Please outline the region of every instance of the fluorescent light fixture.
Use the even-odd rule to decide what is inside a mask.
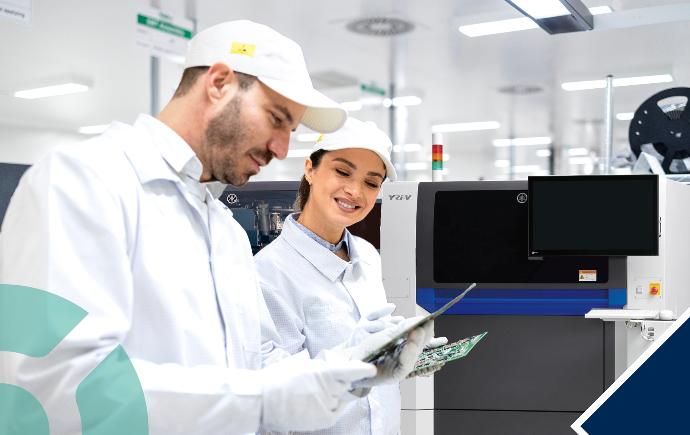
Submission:
[[[569,162],[570,164],[579,165],[585,165],[593,163],[591,157],[587,156],[585,157],[571,157],[569,158]]]
[[[470,122],[446,124],[442,124],[432,125],[432,132],[436,133],[457,132],[491,130],[500,128],[500,124],[496,121],[485,121],[481,122]]]
[[[570,15],[570,11],[558,0],[510,0],[510,2],[535,19],[540,19],[547,18]]]
[[[622,113],[617,113],[616,115],[616,119],[623,121],[632,120],[634,116],[634,112],[626,112]]]
[[[380,97],[365,97],[367,98],[362,98],[358,101],[364,106],[376,106],[384,104],[384,99]]]
[[[33,99],[78,93],[89,91],[89,85],[70,82],[68,83],[58,84],[36,88],[21,90],[14,93],[14,97],[25,99]]]
[[[347,101],[339,104],[348,112],[353,112],[361,110],[363,108],[363,104],[359,101]]]
[[[522,137],[524,138],[504,139],[497,139],[493,140],[493,145],[496,147],[507,147],[512,145],[516,146],[549,145],[553,142],[551,137]]]
[[[608,14],[613,12],[613,9],[609,6],[597,6],[593,7],[590,7],[589,10],[590,12],[593,16],[598,15]]]
[[[300,142],[316,142],[316,140],[322,135],[319,133],[303,133],[297,135],[297,141]]]
[[[513,172],[516,173],[531,173],[542,170],[542,167],[539,165],[517,165],[513,167]]]
[[[659,75],[655,75],[637,77],[619,78],[613,78],[613,85],[618,87],[623,86],[628,86],[641,85],[663,83],[673,82],[673,77],[669,74],[663,74]]]
[[[426,162],[409,162],[405,163],[405,169],[410,171],[427,170],[428,168],[428,163]]]
[[[527,17],[516,18],[464,25],[458,26],[458,31],[468,37],[476,37],[527,30],[539,28],[537,23]],[[597,6],[588,9],[592,15],[599,15],[614,12],[609,6]]]
[[[458,27],[459,32],[470,37],[475,37],[519,31],[539,28],[539,26],[535,22],[526,17],[519,18],[511,19],[487,22],[467,25],[462,25]]]
[[[593,15],[583,3],[581,0],[505,0],[526,16],[535,21],[537,25],[550,34],[556,34],[583,31],[592,30],[594,26]]]
[[[506,168],[510,166],[510,162],[509,160],[499,159],[500,160],[495,160],[494,165],[498,168]]]
[[[566,82],[561,85],[562,89],[568,91],[588,90],[593,89],[600,89],[606,87],[606,79],[600,80],[595,80],[572,82]]]
[[[409,96],[402,96],[391,99],[390,98],[372,97],[363,98],[358,101],[351,101],[340,103],[343,108],[349,112],[352,112],[360,110],[366,106],[382,106],[388,109],[392,105],[396,107],[411,106],[415,106],[422,103],[422,99],[417,96],[411,95]]]
[[[392,101],[393,106],[399,107],[404,106],[414,106],[422,104],[422,100],[420,97],[411,95],[412,96],[402,96],[393,98]]]
[[[582,147],[575,147],[577,148],[572,148],[568,149],[568,155],[573,156],[588,156],[589,152],[590,151],[586,148]]]
[[[666,83],[673,81],[673,77],[669,74],[660,74],[662,75],[640,76],[636,77],[616,78],[613,79],[613,86],[617,87],[649,84]],[[567,91],[571,91],[597,89],[601,89],[606,87],[606,79],[601,79],[599,80],[593,80],[562,83],[561,88]]]
[[[396,152],[416,152],[421,150],[422,148],[421,144],[417,143],[408,143],[410,144],[399,145],[399,144],[393,146],[393,151]]]
[[[79,128],[78,131],[81,134],[90,135],[94,135],[99,134],[103,132],[108,128],[110,124],[101,124],[103,125],[98,125],[84,126]]]
[[[308,149],[289,149],[288,151],[287,158],[305,158],[310,156],[312,152],[310,148],[306,148]]]
[[[547,149],[539,149],[541,150],[537,150],[536,155],[539,157],[550,157],[551,155],[551,150]]]

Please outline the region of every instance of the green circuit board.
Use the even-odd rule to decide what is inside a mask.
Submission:
[[[424,351],[415,363],[415,367],[408,377],[413,377],[419,374],[437,366],[441,366],[450,361],[456,360],[465,357],[488,332],[484,332],[480,334],[462,339],[453,343],[448,344],[438,348]]]

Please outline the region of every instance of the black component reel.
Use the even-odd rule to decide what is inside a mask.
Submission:
[[[661,91],[648,98],[636,111],[629,127],[629,141],[632,152],[638,157],[642,151],[650,152],[648,147],[652,147],[653,154],[661,161],[661,165],[666,173],[689,173],[688,166],[681,161],[690,157],[690,110],[685,110],[690,99],[690,88],[682,87],[677,87]],[[684,100],[684,103],[664,104],[664,100]]]

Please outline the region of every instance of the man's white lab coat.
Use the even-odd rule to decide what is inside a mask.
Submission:
[[[198,179],[202,168],[190,147],[168,127],[150,116],[141,115],[134,125],[114,124],[105,134],[79,144],[61,147],[30,168],[22,179],[8,209],[0,235],[0,283],[24,285],[52,292],[87,310],[87,316],[46,359],[38,360],[17,355],[0,355],[0,380],[23,386],[42,402],[51,423],[51,433],[80,433],[79,418],[74,402],[74,388],[116,345],[121,344],[133,362],[145,394],[151,434],[219,434],[250,433],[258,430],[261,418],[261,397],[262,329],[260,318],[266,307],[259,290],[247,235],[229,212]]]

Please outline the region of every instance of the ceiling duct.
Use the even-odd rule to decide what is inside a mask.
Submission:
[[[411,32],[415,27],[414,23],[398,18],[381,16],[373,17],[361,18],[350,21],[346,24],[346,28],[351,32],[363,35],[374,36],[394,36]]]

